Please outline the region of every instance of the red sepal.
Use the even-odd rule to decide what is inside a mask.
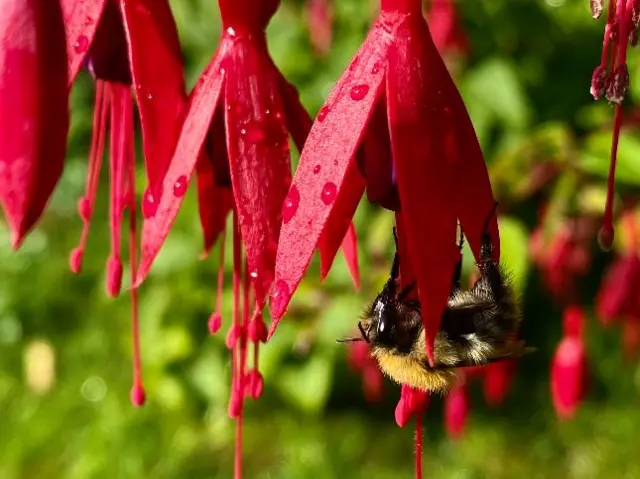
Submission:
[[[195,168],[213,116],[215,108],[219,101],[225,75],[220,60],[224,58],[226,47],[223,42],[219,51],[203,73],[191,94],[185,116],[185,120],[171,161],[164,180],[157,209],[154,215],[144,220],[142,235],[142,254],[135,286],[138,287],[143,281],[148,273],[152,263],[164,242],[175,219],[185,195],[174,195],[174,186],[178,180],[188,183]]]
[[[105,6],[108,0],[86,0],[82,1],[74,0],[59,0],[62,10],[66,32],[66,37],[68,68],[68,83],[71,85],[80,69],[92,43]]]
[[[383,29],[372,29],[360,50],[333,89],[312,128],[300,161],[285,207],[289,207],[289,214],[284,216],[278,249],[275,274],[277,286],[271,297],[271,311],[273,319],[270,330],[271,336],[284,312],[311,259],[337,197],[341,192],[346,171],[352,161],[365,130],[383,83],[384,71],[379,66],[383,64],[387,49],[386,34]],[[314,173],[317,165],[321,165],[319,172]]]
[[[454,164],[448,153],[448,146],[452,140],[452,127],[444,120],[448,108],[447,95],[436,94],[450,79],[445,69],[446,79],[438,69],[431,71],[431,65],[441,60],[422,17],[408,16],[399,25],[388,55],[387,96],[390,135],[404,222],[404,231],[399,230],[398,235],[406,238],[411,260],[418,284],[422,316],[427,338],[427,353],[430,364],[434,364],[433,345],[450,292],[454,265],[459,259],[459,251],[455,243],[456,231],[456,218],[455,205],[448,201],[454,188],[453,173]],[[429,67],[429,76],[423,73]]]
[[[226,63],[227,79],[225,90],[226,114],[227,149],[235,202],[238,213],[241,232],[247,255],[248,265],[258,304],[261,308],[272,283],[276,250],[282,216],[282,206],[291,177],[290,154],[285,116],[276,77],[272,74],[273,64],[262,49],[256,48],[255,44],[239,40],[230,52]]]
[[[24,237],[40,217],[62,172],[66,149],[66,139],[69,125],[66,46],[62,12],[58,2],[45,0],[8,0],[3,3],[0,18],[0,131],[0,198],[11,232],[11,242],[14,248],[18,248]]]
[[[127,36],[133,84],[140,115],[144,150],[150,191],[155,194],[171,159],[180,130],[183,112],[186,105],[186,98],[182,66],[182,58],[177,30],[168,1],[164,0],[120,0],[124,29]]]

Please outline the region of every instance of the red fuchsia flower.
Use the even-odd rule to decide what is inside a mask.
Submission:
[[[505,360],[490,364],[484,367],[483,384],[483,391],[485,400],[489,406],[497,406],[503,403],[509,391],[516,368],[516,362],[513,360]]]
[[[193,173],[197,172],[201,223],[204,231],[205,253],[209,251],[219,236],[224,236],[227,214],[233,211],[233,323],[227,334],[226,345],[231,350],[233,375],[229,413],[237,422],[236,475],[241,475],[241,433],[244,398],[249,396],[256,400],[262,393],[263,381],[258,362],[259,343],[267,341],[267,333],[262,314],[265,298],[273,283],[276,248],[283,214],[282,205],[291,181],[289,134],[301,151],[311,124],[311,119],[300,103],[295,88],[289,84],[275,66],[267,50],[265,28],[280,4],[280,0],[219,0],[224,31],[218,50],[191,92],[181,132],[167,170],[152,193],[153,208],[148,210],[143,223],[142,254],[136,286],[144,280],[174,221]],[[223,283],[224,251],[221,251],[217,306],[209,321],[209,329],[213,334],[221,328],[220,300]],[[347,259],[357,277],[356,236],[347,233],[348,223],[341,237]]]
[[[62,13],[58,2],[37,0],[6,0],[2,5],[3,10],[0,20],[0,112],[0,200],[11,234],[11,244],[17,249],[27,233],[39,219],[62,172],[66,148],[66,138],[69,124],[65,37]]]
[[[602,282],[596,298],[596,311],[601,322],[607,327],[617,320],[629,316],[640,316],[640,236],[638,235],[636,215],[634,208],[623,213],[621,220],[626,237],[623,254],[612,262]]]
[[[309,37],[311,44],[319,55],[325,56],[329,53],[332,44],[333,30],[332,26],[333,18],[332,0],[306,0],[305,7],[305,13],[309,31]]]
[[[586,391],[587,367],[586,355],[583,340],[583,332],[585,320],[585,314],[580,306],[571,306],[566,308],[563,315],[564,335],[553,356],[551,370],[551,390],[553,403],[557,416],[561,419],[569,419],[573,417]]]
[[[449,53],[460,54],[467,54],[469,46],[467,36],[459,21],[457,9],[453,0],[432,0],[430,8],[426,11],[426,16],[433,40],[436,46],[442,55]]]
[[[380,14],[359,51],[353,58],[321,109],[311,130],[283,208],[283,223],[278,246],[275,287],[271,295],[272,333],[286,310],[292,295],[306,270],[316,247],[320,247],[323,273],[329,269],[333,255],[324,255],[322,250],[336,251],[365,189],[369,200],[395,211],[401,257],[409,258],[401,264],[402,282],[408,284],[416,277],[427,339],[427,354],[433,362],[433,342],[449,295],[454,266],[460,256],[456,243],[456,225],[458,217],[474,253],[478,258],[483,225],[495,204],[484,159],[464,104],[437,50],[422,14],[420,0],[382,0]],[[496,216],[489,221],[495,256],[500,257]]]
[[[566,302],[570,302],[576,299],[578,294],[577,285],[578,279],[588,273],[591,263],[591,254],[589,248],[590,227],[586,222],[576,219],[563,222],[557,227],[549,232],[543,221],[532,233],[529,246],[533,260],[540,270],[546,286],[556,299]]]
[[[384,378],[376,361],[371,357],[369,345],[365,342],[353,342],[349,344],[347,357],[348,363],[352,370],[361,373],[362,377],[365,399],[370,402],[378,402],[382,400],[383,394],[383,390]]]
[[[142,202],[142,214],[149,216],[155,207],[155,200],[177,139],[186,99],[182,68],[182,59],[176,26],[167,0],[90,0],[82,2],[62,0],[67,36],[69,78],[71,83],[84,62],[96,80],[96,90],[93,134],[85,195],[78,201],[78,210],[83,222],[83,229],[79,246],[70,254],[70,268],[76,273],[80,271],[97,193],[107,131],[110,130],[110,209],[111,251],[107,264],[107,289],[110,296],[117,297],[121,288],[123,269],[121,255],[121,232],[125,209],[129,209],[129,257],[132,283],[136,276],[136,209],[134,135],[134,98],[137,104],[142,130],[146,177],[149,183]],[[131,393],[131,401],[136,405],[142,405],[145,400],[140,361],[136,289],[131,289],[132,302],[134,365],[134,383]]]
[[[595,100],[604,96],[608,101],[615,104],[615,112],[608,185],[603,224],[598,235],[598,239],[602,248],[607,251],[611,248],[614,236],[613,219],[613,209],[615,174],[619,135],[623,120],[622,103],[629,87],[629,73],[626,61],[628,44],[635,46],[638,41],[638,28],[640,24],[640,0],[609,0],[607,20],[604,35],[601,62],[594,70],[591,81],[591,93]],[[591,0],[590,5],[593,18],[599,18],[603,10],[603,0]]]
[[[467,384],[464,378],[462,378],[445,398],[444,407],[445,429],[450,437],[454,439],[460,439],[464,434],[467,420],[469,415],[470,407],[470,403],[468,395]]]

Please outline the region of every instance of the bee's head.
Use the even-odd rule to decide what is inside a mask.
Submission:
[[[398,315],[398,303],[395,297],[383,290],[376,298],[371,306],[370,313],[370,324],[368,333],[370,342],[384,346],[393,347],[397,342],[398,324],[399,326]]]

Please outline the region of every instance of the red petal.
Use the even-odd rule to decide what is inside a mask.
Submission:
[[[68,129],[68,99],[65,34],[62,15],[58,2],[35,0],[8,0],[3,3],[0,18],[0,160],[0,200],[12,233],[11,241],[14,248],[18,247],[26,234],[39,218],[62,172],[66,148],[66,137]]]
[[[221,180],[216,175],[214,162],[229,164],[226,149],[224,122],[224,114],[219,108],[214,115],[207,142],[207,154],[202,154],[197,164],[197,181],[199,214],[204,237],[204,255],[208,253],[215,243],[220,233],[224,230],[228,213],[232,210],[234,204],[232,191],[230,186],[220,186],[217,182]]]
[[[172,156],[179,133],[186,100],[182,66],[182,58],[176,26],[167,0],[121,0],[121,7],[125,30],[128,39],[129,51],[134,89],[140,113],[147,173],[150,191],[155,192],[167,169]]]
[[[454,154],[456,159],[453,199],[457,216],[460,220],[465,236],[477,260],[480,256],[481,237],[484,230],[484,224],[495,205],[495,201],[485,161],[472,124],[465,106],[455,86],[451,80],[451,91],[450,95],[455,135],[450,154]],[[492,214],[489,224],[489,231],[492,239],[494,259],[499,260],[500,256],[500,243],[497,219],[497,214]]]
[[[342,243],[345,247],[345,256],[357,288],[359,284],[359,276],[357,262],[357,245],[355,233],[351,220],[362,197],[366,185],[364,179],[360,174],[355,160],[349,166],[345,174],[341,192],[336,199],[318,243],[321,259],[321,277],[323,281],[328,274],[338,249]],[[351,231],[351,236],[346,235]]]
[[[300,102],[297,89],[292,85],[282,76],[280,72],[276,70],[279,87],[284,107],[285,115],[289,132],[299,152],[302,152],[304,145],[306,141],[312,125],[312,120],[309,114]]]
[[[74,0],[59,0],[61,5],[66,30],[67,46],[68,70],[68,80],[70,85],[73,82],[88,52],[91,45],[105,6],[108,0],[86,0],[82,1]]]
[[[332,196],[340,196],[345,174],[363,135],[379,93],[384,73],[382,66],[387,47],[384,29],[373,29],[360,50],[332,91],[312,128],[300,160],[288,201],[299,195],[299,199],[288,203],[290,217],[286,217],[281,231],[276,264],[276,288],[271,299],[271,312],[274,319],[271,326],[271,334],[275,329],[278,320],[284,313],[292,295],[307,268],[331,211]],[[318,164],[321,170],[315,174]]]
[[[433,344],[450,292],[454,264],[460,259],[456,243],[456,218],[453,194],[453,166],[447,155],[447,146],[454,133],[443,117],[447,104],[447,96],[436,94],[442,85],[442,79],[438,67],[442,62],[424,23],[411,23],[406,20],[399,28],[394,45],[390,48],[388,57],[387,94],[390,134],[404,221],[404,230],[397,233],[406,235],[410,261],[418,282],[419,296],[427,339],[427,355],[433,365]],[[435,63],[435,71],[430,69]]]
[[[185,195],[175,195],[174,187],[178,181],[188,183],[194,170],[203,144],[208,131],[215,108],[218,103],[224,79],[224,72],[221,66],[221,61],[226,53],[227,45],[223,42],[218,53],[201,76],[191,95],[184,122],[175,151],[164,179],[162,191],[155,214],[145,219],[143,224],[142,241],[142,254],[135,287],[140,285],[148,273],[152,263],[163,244],[175,219]]]
[[[362,142],[362,146],[357,158],[363,169],[367,185],[367,197],[370,202],[379,204],[384,207],[396,211],[400,208],[397,187],[393,178],[393,162],[391,150],[391,143],[387,116],[386,95],[382,94],[379,102],[376,106],[368,128]]]
[[[227,81],[225,87],[227,147],[233,191],[250,272],[259,307],[264,304],[264,299],[272,284],[276,250],[282,215],[282,205],[291,180],[290,154],[283,106],[276,78],[272,73],[273,66],[266,53],[250,43],[238,43],[235,46],[227,66]]]
[[[445,422],[445,428],[450,437],[456,439],[461,437],[464,433],[465,428],[470,407],[466,384],[464,383],[455,387],[445,398],[444,408]]]
[[[586,369],[586,358],[583,344],[581,338],[571,337],[565,337],[559,345],[552,360],[551,379],[551,387],[553,403],[557,414],[561,419],[569,419],[574,415],[585,391]]]

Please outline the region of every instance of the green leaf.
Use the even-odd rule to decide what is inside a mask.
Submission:
[[[464,91],[473,97],[471,104],[475,103],[474,116],[479,115],[482,105],[486,111],[493,112],[496,116],[508,129],[515,130],[524,129],[530,122],[530,107],[521,85],[517,71],[506,59],[493,58],[484,62],[469,74],[463,87]]]
[[[530,264],[528,247],[529,241],[528,231],[522,222],[515,218],[502,216],[499,221],[501,249],[501,261],[512,280],[516,293],[520,295],[523,293]]]
[[[282,368],[280,375],[278,379],[277,386],[281,393],[288,401],[301,410],[307,413],[314,414],[321,412],[327,399],[331,388],[333,373],[332,362],[330,358],[325,356],[316,355],[303,365],[294,367],[292,366]]]
[[[604,178],[608,178],[609,170],[612,135],[610,131],[596,133],[590,136],[586,142],[584,152],[579,161],[578,166],[582,171]],[[640,139],[626,131],[621,134],[619,141],[616,170],[616,182],[636,186],[640,184]]]

